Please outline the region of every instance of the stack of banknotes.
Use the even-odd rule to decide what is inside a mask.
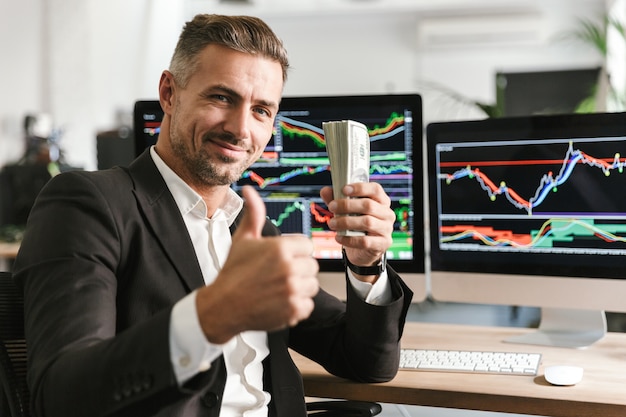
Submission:
[[[341,189],[348,183],[369,182],[370,158],[370,140],[367,128],[364,124],[351,120],[323,122],[322,126],[324,131],[326,147],[330,163],[334,198],[346,198]],[[360,231],[346,231],[339,233],[350,236],[357,236],[365,234]]]

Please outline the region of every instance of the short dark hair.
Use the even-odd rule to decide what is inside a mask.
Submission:
[[[289,66],[287,54],[282,42],[266,23],[258,18],[250,16],[231,16],[211,14],[198,14],[190,21],[186,23],[180,36],[170,63],[170,69],[177,83],[184,87],[197,67],[198,63],[198,54],[207,46],[211,44],[218,44],[241,52],[260,55],[280,63],[283,73],[283,81],[287,80],[287,73]]]

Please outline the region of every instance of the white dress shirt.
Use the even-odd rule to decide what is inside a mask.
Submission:
[[[174,306],[170,323],[170,348],[173,367],[179,384],[183,384],[199,372],[208,370],[214,360],[223,354],[227,370],[227,380],[222,402],[220,417],[242,416],[251,417],[267,417],[267,406],[271,396],[263,390],[263,360],[269,353],[266,332],[254,331],[245,331],[224,344],[212,344],[206,340],[200,326],[195,305],[196,290],[180,301]],[[230,190],[227,199],[211,218],[207,218],[207,209],[203,199],[167,166],[152,147],[150,153],[157,167],[164,179],[182,215],[193,244],[196,256],[202,272],[204,280],[207,285],[213,282],[225,261],[232,242],[229,227],[233,222],[243,206],[243,201],[234,191]],[[386,273],[382,274],[374,285],[357,281],[348,270],[349,279],[356,291],[366,302],[381,305],[391,301],[391,294]]]

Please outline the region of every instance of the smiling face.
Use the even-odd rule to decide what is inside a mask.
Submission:
[[[199,53],[197,67],[184,88],[178,85],[169,71],[163,73],[160,84],[161,105],[165,114],[156,148],[159,155],[177,174],[198,191],[215,186],[227,186],[239,179],[244,170],[259,158],[272,135],[273,125],[282,93],[283,83],[283,72],[279,63],[264,57],[236,51],[220,45],[210,44]]]

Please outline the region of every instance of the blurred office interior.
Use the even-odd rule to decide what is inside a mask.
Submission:
[[[93,170],[128,164],[133,157],[132,110],[136,100],[157,98],[157,84],[162,70],[166,69],[181,26],[196,13],[254,14],[265,19],[284,41],[290,54],[292,68],[285,89],[285,95],[348,95],[394,93],[420,93],[424,104],[424,126],[433,121],[462,120],[536,113],[584,111],[623,111],[623,102],[612,100],[611,90],[626,95],[626,38],[608,30],[606,52],[575,35],[586,21],[601,25],[607,16],[626,23],[626,0],[188,0],[173,2],[169,0],[28,0],[0,3],[0,47],[3,57],[2,89],[5,98],[0,104],[0,196],[2,241],[20,240],[20,228],[36,193],[49,177],[65,169]],[[523,307],[444,305],[428,300],[415,305],[408,319],[506,326],[534,326],[538,317],[537,309]],[[384,415],[475,415],[460,412],[407,407],[401,409],[388,405]]]

